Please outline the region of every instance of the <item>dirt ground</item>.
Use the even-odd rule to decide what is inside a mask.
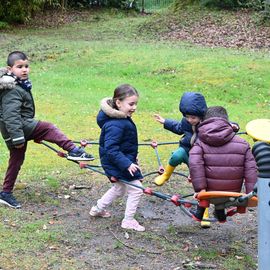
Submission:
[[[51,216],[50,228],[59,231],[61,235],[58,249],[61,246],[61,256],[75,262],[77,269],[132,269],[136,270],[167,269],[177,270],[184,269],[255,269],[257,250],[257,236],[256,213],[255,209],[250,209],[246,214],[229,217],[225,224],[212,223],[210,228],[206,229],[201,228],[200,223],[194,221],[190,218],[177,206],[170,202],[151,196],[143,195],[137,214],[137,218],[146,228],[146,232],[135,232],[122,229],[120,225],[124,214],[125,204],[123,200],[116,201],[109,210],[113,213],[111,218],[94,218],[89,216],[89,210],[96,201],[111,185],[105,179],[92,184],[90,189],[70,189],[73,183],[65,183],[60,193],[56,194],[51,193],[50,196],[57,198],[59,205],[50,207],[28,202],[23,208],[37,218],[47,215]],[[170,194],[179,188],[179,179],[186,190],[189,191],[189,185],[186,180],[174,177],[171,181],[162,187],[153,187],[154,190]],[[49,265],[46,269],[64,269],[58,264]],[[253,261],[253,265],[243,262],[248,258]],[[144,186],[151,186],[147,178]],[[48,252],[54,252],[52,246]],[[153,177],[148,177],[151,182]],[[232,259],[234,264],[229,264]],[[239,266],[235,265],[239,261]],[[82,181],[82,185],[86,184]]]

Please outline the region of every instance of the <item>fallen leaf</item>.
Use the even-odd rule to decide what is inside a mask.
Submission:
[[[235,257],[237,260],[241,260],[245,257],[241,256],[236,255]]]
[[[128,232],[125,232],[125,237],[124,235],[125,239],[129,239],[130,238]]]

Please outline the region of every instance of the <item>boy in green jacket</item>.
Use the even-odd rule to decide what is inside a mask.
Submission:
[[[35,109],[34,100],[31,92],[32,86],[31,82],[28,77],[29,73],[29,62],[27,57],[23,52],[15,51],[8,55],[6,68],[0,70],[0,130],[3,138],[10,152],[9,162],[3,185],[3,189],[0,193],[0,202],[14,208],[20,208],[21,206],[12,193],[15,183],[21,167],[24,161],[28,141],[33,140],[38,143],[43,140],[55,143],[64,150],[68,152],[67,158],[71,160],[94,160],[93,156],[86,153],[82,148],[78,147],[70,140],[55,126],[51,123],[39,121],[34,118],[35,114]]]

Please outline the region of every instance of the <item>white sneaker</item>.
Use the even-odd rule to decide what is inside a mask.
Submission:
[[[121,227],[125,229],[130,229],[138,231],[145,231],[145,227],[141,226],[135,219],[129,220],[123,219],[122,222]]]
[[[93,206],[90,211],[90,213],[89,211],[90,216],[97,217],[101,217],[106,218],[111,217],[111,213],[109,211],[100,209],[96,206]]]

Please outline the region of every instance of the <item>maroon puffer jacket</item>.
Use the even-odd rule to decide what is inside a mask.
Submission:
[[[245,187],[246,193],[249,193],[253,188],[257,180],[257,169],[256,162],[252,154],[248,143],[243,139],[235,135],[235,134],[229,122],[222,118],[213,117],[206,120],[201,123],[198,128],[198,140],[196,141],[189,154],[189,164],[190,174],[195,192],[198,192],[205,188],[208,191],[223,191],[240,192],[242,187],[243,182],[245,179]]]

